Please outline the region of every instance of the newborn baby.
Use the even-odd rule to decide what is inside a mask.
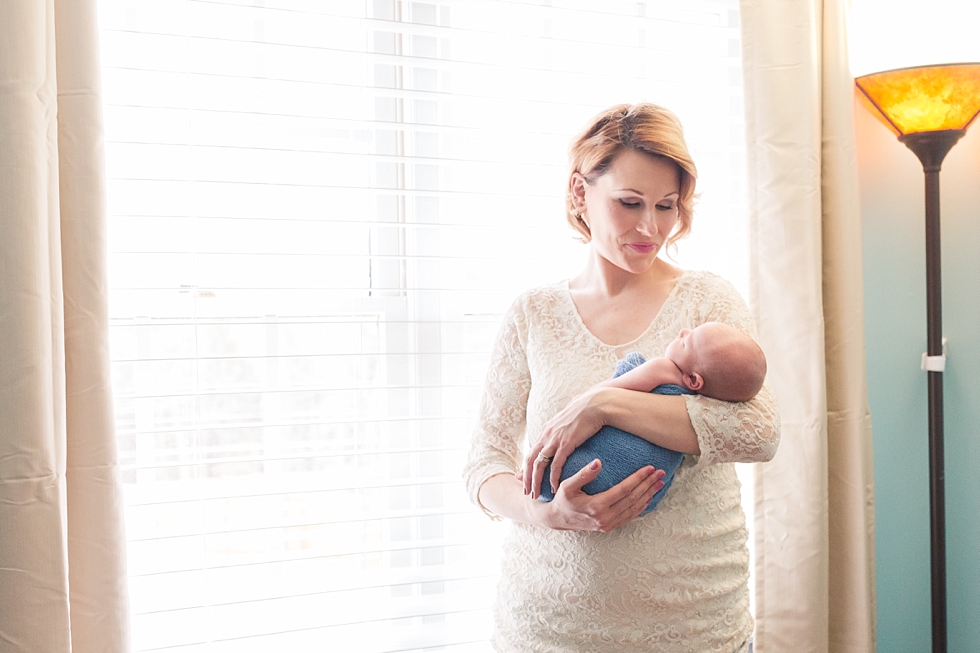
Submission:
[[[617,363],[614,377],[597,385],[597,387],[615,387],[659,394],[699,394],[727,401],[747,401],[756,395],[762,386],[766,372],[766,360],[761,348],[750,337],[731,326],[718,322],[706,322],[692,330],[684,329],[667,347],[664,356],[645,361],[642,355],[633,351]],[[647,514],[657,506],[666,493],[685,454],[667,449],[617,428],[605,426],[571,453],[562,468],[561,480],[568,478],[596,459],[603,461],[599,476],[581,489],[588,494],[596,494],[609,489],[646,465],[665,471],[664,485],[654,496],[641,514]],[[549,480],[551,467],[550,463],[544,472],[539,500],[550,501],[554,497]]]

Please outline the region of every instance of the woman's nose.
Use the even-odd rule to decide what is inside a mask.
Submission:
[[[637,226],[638,231],[644,234],[652,236],[658,234],[658,229],[655,211],[651,210],[652,211],[645,211],[642,216]]]

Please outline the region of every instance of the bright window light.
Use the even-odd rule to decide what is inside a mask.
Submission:
[[[934,0],[927,5],[905,4],[887,0],[853,0],[849,40],[850,59],[853,75],[858,76],[893,69],[938,64],[980,61],[980,39],[976,39],[976,27],[980,22],[980,4],[974,0]]]
[[[267,651],[486,651],[502,526],[486,519],[465,497],[459,476],[500,315],[520,290],[577,273],[586,252],[563,221],[567,143],[593,114],[615,102],[653,101],[680,115],[702,176],[693,236],[679,245],[678,264],[717,272],[747,288],[740,41],[737,0],[586,1],[222,0],[101,0],[100,5],[108,191],[113,378],[126,505],[134,650],[197,653]]]

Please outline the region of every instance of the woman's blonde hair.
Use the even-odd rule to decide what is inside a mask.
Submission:
[[[589,242],[591,238],[590,230],[575,208],[571,190],[574,173],[579,173],[591,184],[608,171],[614,157],[623,150],[632,150],[672,161],[677,165],[680,179],[677,225],[665,244],[671,246],[690,232],[692,220],[697,171],[686,145],[681,124],[676,116],[665,108],[649,103],[619,104],[603,111],[593,119],[585,130],[572,140],[569,150],[570,167],[566,205],[568,223]]]

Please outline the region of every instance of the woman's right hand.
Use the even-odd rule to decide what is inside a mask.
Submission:
[[[635,519],[646,507],[652,498],[663,486],[664,472],[647,465],[608,490],[594,495],[584,493],[581,488],[597,477],[601,469],[601,462],[597,459],[572,476],[561,482],[552,501],[546,505],[546,525],[558,530],[597,531],[607,533]]]

